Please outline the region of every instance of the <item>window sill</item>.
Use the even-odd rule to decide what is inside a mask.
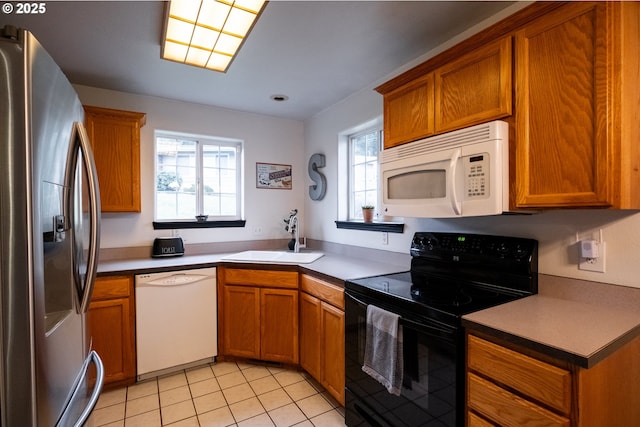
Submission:
[[[400,234],[404,232],[404,223],[392,222],[375,222],[367,223],[360,221],[335,221],[336,225],[338,229],[348,229],[361,230],[381,232],[398,233]]]
[[[213,221],[205,221],[201,222],[186,220],[182,221],[154,221],[153,226],[154,230],[179,229],[206,228],[218,228],[241,227],[245,227],[246,220],[235,220]]]

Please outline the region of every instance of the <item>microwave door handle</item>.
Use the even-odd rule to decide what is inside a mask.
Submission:
[[[461,156],[461,149],[456,149],[453,153],[451,157],[449,169],[449,177],[447,185],[448,185],[448,192],[450,195],[451,206],[456,216],[462,215],[460,203],[457,196],[456,189],[456,170],[459,160]]]

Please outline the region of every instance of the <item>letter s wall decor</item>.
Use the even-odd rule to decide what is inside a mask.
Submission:
[[[321,168],[325,166],[325,156],[317,152],[310,157],[308,165],[308,173],[310,177],[316,184],[309,186],[309,195],[312,200],[322,200],[326,192],[326,177],[322,173],[318,172],[318,168]]]

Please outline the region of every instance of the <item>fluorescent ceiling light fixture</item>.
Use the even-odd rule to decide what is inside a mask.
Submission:
[[[164,36],[162,47],[161,58],[222,72],[226,71],[264,7],[266,0],[171,0],[167,8]]]

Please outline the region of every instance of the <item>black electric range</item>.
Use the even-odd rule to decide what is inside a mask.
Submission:
[[[412,257],[410,271],[347,281],[345,287],[346,422],[348,426],[416,426],[420,425],[459,426],[464,425],[464,332],[460,322],[463,315],[537,293],[537,241],[523,238],[459,233],[419,232],[414,235],[410,249]],[[366,328],[366,312],[369,305],[376,306],[399,316],[404,333],[404,381],[400,396],[391,395],[377,382],[362,372],[363,352]]]

